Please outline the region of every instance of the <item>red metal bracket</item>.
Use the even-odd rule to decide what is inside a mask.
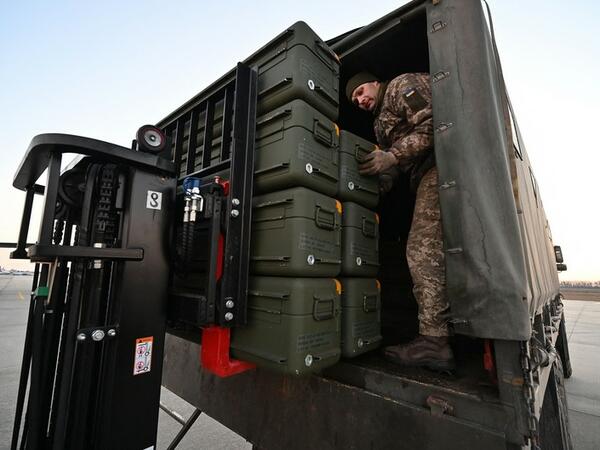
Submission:
[[[484,347],[483,362],[484,368],[488,373],[491,381],[495,386],[498,383],[497,378],[496,368],[494,359],[492,343],[490,339],[484,339]]]
[[[230,359],[229,351],[230,345],[230,328],[226,328],[217,326],[209,326],[203,329],[200,357],[201,363],[203,368],[221,378],[230,376],[256,368],[254,364],[233,359]]]
[[[229,193],[230,184],[229,180],[223,180],[221,177],[217,176],[215,177],[214,178],[214,182],[222,186],[223,187],[224,195],[228,197]]]
[[[229,354],[230,346],[230,333],[232,329],[213,325],[203,329],[200,357],[202,367],[206,370],[222,378],[234,375],[255,368],[254,364],[242,361],[231,359]],[[223,271],[224,239],[223,234],[219,234],[216,276],[217,282],[221,278]],[[215,177],[214,182],[220,184],[223,188],[225,196],[229,195],[229,181],[223,180],[219,177]]]

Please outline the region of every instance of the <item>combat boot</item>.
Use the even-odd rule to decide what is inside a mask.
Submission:
[[[392,346],[389,346],[384,349],[384,357],[391,362],[402,366],[425,367],[438,371],[452,371],[455,367],[453,353],[448,341],[448,337],[444,336],[440,337],[420,335],[410,343]]]

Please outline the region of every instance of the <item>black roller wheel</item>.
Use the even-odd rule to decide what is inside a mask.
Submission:
[[[559,327],[559,332],[556,343],[556,349],[559,355],[562,362],[564,379],[567,379],[571,377],[572,373],[572,369],[569,352],[565,322],[564,313],[561,316],[561,321]]]
[[[540,417],[539,425],[541,448],[545,450],[572,450],[573,446],[570,431],[567,399],[562,364],[559,356],[555,361],[551,370],[545,394]]]

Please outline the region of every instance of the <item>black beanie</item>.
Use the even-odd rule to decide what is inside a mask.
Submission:
[[[356,74],[350,78],[346,85],[346,95],[349,101],[352,102],[352,94],[355,89],[362,84],[375,81],[380,81],[377,77],[368,72],[363,71]]]

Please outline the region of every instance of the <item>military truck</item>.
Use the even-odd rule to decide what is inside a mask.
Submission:
[[[564,380],[571,372],[557,271],[565,269],[559,247],[554,247],[540,195],[503,79],[491,19],[479,0],[416,0],[365,26],[324,42],[304,22],[297,23],[154,126],[141,127],[131,149],[77,136],[50,134],[34,138],[12,184],[28,193],[15,257],[37,262],[12,442],[30,448],[154,448],[161,384],[198,408],[172,445],[172,449],[203,411],[262,449],[299,448],[490,448],[571,448]],[[457,369],[452,374],[390,365],[374,347],[410,340],[417,334],[417,312],[404,251],[415,201],[407,180],[402,179],[378,203],[376,181],[347,179],[336,153],[342,139],[350,135],[357,162],[373,141],[372,118],[345,101],[340,88],[358,70],[369,70],[384,80],[409,71],[431,73],[435,149],[446,258],[447,290]],[[376,293],[360,295],[352,313],[377,325],[376,333],[349,346],[349,336],[340,338],[340,288],[335,278],[344,264],[355,279],[340,284],[347,286],[366,278]],[[379,244],[379,262],[363,255],[342,263],[359,237],[337,243],[342,211],[362,211],[362,233]],[[38,243],[25,243],[34,195],[43,193],[46,197]],[[303,228],[301,240],[285,220],[288,209],[296,207],[293,220],[310,218],[318,229],[313,235]],[[83,154],[61,173],[62,153]],[[259,233],[253,216],[268,224],[260,246],[253,241]],[[268,318],[266,327],[251,335],[258,314]],[[290,290],[306,296],[289,311]],[[296,315],[310,318],[299,333],[282,337],[299,327]],[[325,343],[330,347],[322,353],[300,351]],[[21,421],[28,386],[27,414],[23,428]],[[48,168],[46,187],[36,182]],[[268,242],[277,233],[290,238]],[[278,212],[263,217],[265,206]],[[285,137],[296,136],[293,149]],[[283,222],[283,232],[271,224]]]
[[[297,378],[257,370],[221,380],[203,371],[198,360],[199,345],[179,336],[174,328],[167,334],[163,385],[260,448],[571,448],[564,382],[571,372],[557,271],[562,268],[562,256],[556,254],[538,188],[504,82],[489,11],[479,0],[414,1],[370,24],[320,44],[339,58],[340,87],[357,71],[368,70],[385,80],[406,72],[429,72],[432,80],[435,151],[438,170],[446,259],[447,283],[458,368],[452,376],[390,365],[375,351],[354,359],[345,359],[316,376]],[[382,299],[382,332],[385,344],[411,339],[417,332],[416,308],[404,253],[414,199],[406,182],[379,203]],[[374,143],[372,116],[355,109],[333,85],[329,91],[339,104],[338,126]],[[157,124],[168,129],[207,94],[203,93]],[[288,30],[272,42],[275,49],[286,49],[285,39],[294,33]],[[270,69],[269,62],[258,63],[259,77]],[[260,60],[264,47],[247,61]]]

